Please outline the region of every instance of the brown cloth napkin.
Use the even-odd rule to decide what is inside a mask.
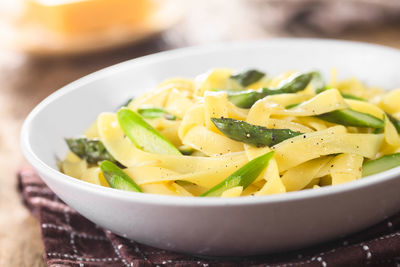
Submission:
[[[116,266],[120,267],[137,266],[238,266],[365,266],[400,266],[400,240],[400,213],[376,225],[349,237],[297,251],[278,254],[230,259],[203,258],[156,249],[116,235],[94,224],[83,217],[59,199],[43,182],[31,167],[25,167],[18,173],[19,189],[25,204],[32,214],[39,219],[45,251],[44,259],[48,266]]]

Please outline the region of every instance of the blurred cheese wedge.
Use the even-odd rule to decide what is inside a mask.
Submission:
[[[148,0],[25,0],[26,8],[25,14],[27,19],[44,27],[54,32],[66,35],[72,35],[99,32],[112,28],[131,26],[142,23],[148,16],[154,7],[154,1]]]

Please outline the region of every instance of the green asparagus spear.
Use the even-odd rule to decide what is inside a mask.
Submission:
[[[395,118],[389,114],[387,112],[386,115],[387,115],[389,119],[392,123],[396,129],[399,134],[400,134],[400,121]]]
[[[234,140],[244,142],[244,143],[259,147],[268,146],[272,146],[281,142],[285,140],[302,134],[302,133],[292,131],[289,129],[269,129],[265,127],[261,126],[253,125],[246,122],[229,118],[211,118],[212,121],[221,132],[228,137]]]
[[[287,93],[295,93],[299,91],[304,90],[313,78],[316,72],[309,72],[307,73],[301,74],[294,77],[285,82],[281,87],[276,89],[262,88],[258,90],[250,90],[235,92],[228,92],[228,99],[234,104],[239,107],[244,108],[249,108],[257,101],[269,95],[273,95]]]
[[[350,94],[343,93],[341,92],[342,97],[346,99],[351,99],[361,101],[367,102],[368,101],[364,99]]]
[[[387,112],[386,115],[392,123],[394,126],[397,132],[400,134],[400,121],[395,118],[389,114]],[[373,133],[375,134],[379,134],[384,132],[384,128],[377,128],[375,129],[374,129]]]
[[[134,98],[132,97],[133,98],[129,98],[124,104],[120,105],[118,109],[124,107],[128,107],[128,106]]]
[[[181,155],[178,149],[172,144],[163,136],[159,133],[138,114],[132,110],[125,108],[121,108],[117,113],[119,123],[123,131],[128,138],[139,148],[145,151],[152,153],[162,154],[177,155]]]
[[[176,120],[177,118],[175,115],[168,113],[165,109],[156,107],[150,107],[148,108],[142,108],[138,109],[138,113],[145,118],[151,119],[156,118],[163,117],[168,120]]]
[[[384,128],[384,121],[380,119],[370,115],[366,113],[359,112],[351,109],[343,109],[341,110],[337,110],[316,116],[319,118],[326,121],[339,124],[346,126],[360,127],[379,128]]]
[[[268,93],[271,89],[262,88],[258,90],[252,90],[233,92],[227,92],[229,101],[236,105],[237,107],[244,108],[249,108],[257,101],[269,95]]]
[[[108,160],[112,162],[117,163],[113,156],[108,152],[101,141],[96,139],[80,138],[66,138],[65,140],[70,150],[75,154],[82,159],[86,160],[89,164],[96,164],[101,161]]]
[[[310,72],[306,73],[300,74],[290,78],[283,82],[283,85],[277,90],[281,91],[279,93],[274,90],[273,94],[291,93],[295,93],[304,90],[307,86],[315,77],[319,77],[319,76],[318,72]]]
[[[233,75],[231,75],[230,78],[235,80],[244,87],[248,86],[249,85],[258,81],[266,75],[266,74],[260,71],[253,69],[252,69]]]
[[[384,128],[376,128],[373,130],[373,134],[382,134],[384,132]]]
[[[400,166],[400,153],[394,153],[396,154],[391,154],[383,156],[377,159],[368,161],[363,164],[362,169],[362,175],[363,177],[375,174],[381,172]]]
[[[296,103],[294,104],[290,104],[286,106],[285,105],[285,109],[290,109],[295,107],[301,104],[302,103]]]
[[[190,155],[195,151],[192,147],[185,145],[181,145],[183,146],[179,146],[178,148],[180,152],[184,155]]]
[[[267,153],[252,160],[236,171],[223,181],[219,184],[210,189],[204,193],[199,196],[204,197],[216,197],[221,195],[225,191],[234,187],[241,186],[245,189],[256,179],[267,166],[270,160],[274,156],[274,151],[272,151]]]
[[[122,170],[116,165],[115,164],[107,160],[100,163],[100,168],[105,178],[111,187],[114,188],[127,191],[142,192],[142,191],[138,185]]]

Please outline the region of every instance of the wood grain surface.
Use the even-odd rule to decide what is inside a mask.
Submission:
[[[319,37],[355,40],[382,44],[400,48],[400,25],[396,19],[388,23],[368,24],[368,27],[359,26],[337,32],[316,32],[312,30],[295,29],[265,22],[259,10],[260,1],[252,1],[236,0],[230,1],[222,0],[190,1],[186,15],[179,24],[160,35],[139,44],[133,44],[122,48],[85,55],[66,56],[57,58],[35,58],[16,52],[0,49],[0,119],[1,123],[0,132],[0,266],[44,266],[42,255],[43,249],[40,237],[40,228],[37,222],[22,205],[16,190],[16,171],[26,163],[19,148],[19,134],[22,122],[32,108],[47,96],[62,86],[80,77],[107,66],[126,60],[151,53],[191,45],[205,44],[223,41],[248,40],[277,37]]]

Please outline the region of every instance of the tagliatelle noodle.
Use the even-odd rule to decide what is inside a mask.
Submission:
[[[326,157],[321,157],[305,162],[290,169],[282,175],[282,181],[287,191],[295,191],[300,190],[306,187],[313,179],[322,177],[323,176],[320,172],[321,168],[322,168],[331,161],[333,157],[329,156],[324,156]]]
[[[275,152],[275,156],[280,172],[282,172],[290,168],[312,159],[326,155],[340,153],[354,153],[369,158],[373,158],[379,150],[383,136],[382,134],[358,134],[346,133],[345,127],[341,126],[335,126],[322,131],[313,132],[288,139],[272,147]]]
[[[238,187],[234,187],[223,192],[221,196],[223,198],[235,197],[239,197],[242,193],[243,191],[243,187],[241,186],[236,186]]]
[[[89,167],[91,168],[87,168],[82,172],[81,179],[87,182],[88,182],[99,185],[109,187],[109,185],[105,178],[104,177],[99,167]]]
[[[183,144],[187,145],[196,149],[200,151],[209,156],[215,156],[229,153],[234,152],[238,152],[243,150],[243,143],[235,141],[221,134],[219,134],[207,129],[205,126],[198,125],[190,129],[187,133],[182,140]]]
[[[342,153],[344,154],[337,155],[330,163],[332,167],[331,168],[330,172],[332,179],[332,185],[334,185],[349,182],[361,178],[362,170],[363,156],[356,154]]]
[[[187,110],[189,110],[193,105],[193,101],[192,101],[187,97],[183,95],[180,91],[176,89],[172,89],[169,94],[165,104],[165,109],[169,112],[181,118],[186,114]]]
[[[336,110],[341,109],[347,108],[348,106],[341,95],[339,91],[335,89],[330,89],[321,93],[293,108],[289,109],[274,109],[275,112],[273,114],[287,115],[296,116],[313,116],[322,114]],[[270,101],[268,97],[263,100],[266,105],[274,105]]]
[[[210,119],[213,118],[228,117],[228,107],[227,102],[228,104],[227,96],[226,92],[219,92],[207,91],[204,96],[205,110],[205,125],[207,129],[217,133],[221,133],[220,132],[212,122]]]
[[[400,111],[400,104],[399,106],[400,100],[400,89],[395,89],[382,96],[381,100],[379,104],[382,109],[391,114],[399,113]]]

